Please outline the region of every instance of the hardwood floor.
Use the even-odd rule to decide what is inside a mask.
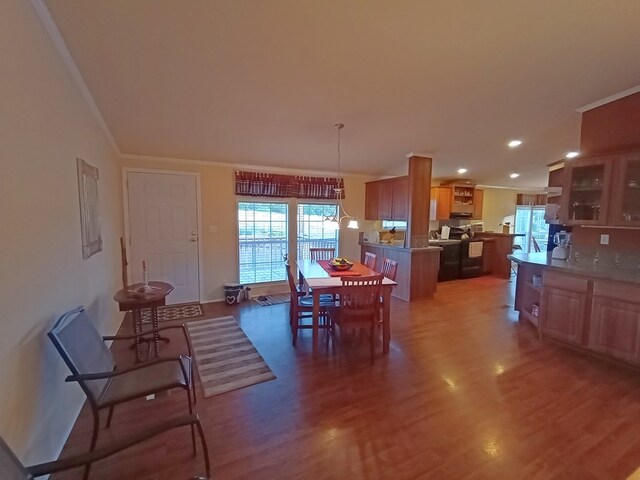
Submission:
[[[216,479],[491,479],[625,479],[640,466],[640,375],[635,371],[603,362],[540,340],[531,325],[517,322],[511,282],[491,277],[441,283],[435,299],[412,303],[393,300],[391,349],[388,357],[379,352],[374,366],[370,365],[366,336],[336,350],[330,343],[316,361],[311,358],[311,331],[302,331],[294,350],[287,319],[288,304],[263,307],[251,302],[233,308],[222,304],[206,304],[206,317],[234,315],[278,379],[205,399],[198,385],[197,410],[204,424]],[[93,466],[91,479],[181,479],[202,472],[202,456],[192,457],[188,429],[159,437]],[[150,401],[141,400],[116,409],[112,427],[101,431],[99,445],[187,409],[184,395],[177,393]],[[87,449],[91,426],[89,410],[83,409],[62,456]],[[117,358],[130,361],[134,352],[121,346],[115,351]],[[80,471],[54,476],[58,479],[81,479]],[[164,352],[180,350],[176,338]]]

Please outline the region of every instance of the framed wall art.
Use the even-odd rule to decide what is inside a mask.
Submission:
[[[84,260],[89,258],[102,250],[102,244],[99,209],[98,192],[98,183],[99,173],[97,168],[89,164],[80,158],[77,158],[77,167],[79,194],[82,243],[82,252]]]

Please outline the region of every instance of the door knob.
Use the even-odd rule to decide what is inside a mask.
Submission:
[[[190,241],[192,242],[196,242],[197,240],[197,233],[194,231],[191,232],[191,237]]]

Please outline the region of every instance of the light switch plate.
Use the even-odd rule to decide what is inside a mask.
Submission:
[[[608,245],[609,243],[609,235],[607,234],[601,234],[600,237],[600,244],[603,245]]]

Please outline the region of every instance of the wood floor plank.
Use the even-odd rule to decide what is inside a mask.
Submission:
[[[392,337],[389,355],[383,356],[379,342],[376,363],[371,367],[366,335],[336,346],[320,337],[325,349],[316,360],[311,358],[311,331],[301,331],[295,349],[291,344],[287,304],[263,307],[249,301],[237,306],[206,303],[202,319],[233,315],[278,379],[204,399],[199,384],[197,410],[205,427],[215,478],[228,480],[261,479],[421,479],[454,480],[537,479],[626,480],[640,465],[640,375],[634,370],[606,363],[540,340],[531,325],[518,322],[513,306],[513,282],[488,278],[440,283],[435,299],[412,303],[392,300]],[[202,456],[191,457],[189,430],[164,435],[94,466],[91,479],[134,479],[149,480],[186,478],[202,471]],[[187,411],[184,393],[177,391],[151,401],[140,400],[116,409],[112,427],[101,431],[99,444],[104,445],[154,422]],[[62,456],[85,450],[91,433],[90,412],[83,408]],[[124,345],[116,345],[114,353],[119,362],[130,363],[134,354]],[[161,345],[162,354],[180,353],[180,339],[175,335],[169,345]],[[80,479],[81,472],[67,472],[54,479]],[[123,322],[123,332],[131,331],[128,321]]]

